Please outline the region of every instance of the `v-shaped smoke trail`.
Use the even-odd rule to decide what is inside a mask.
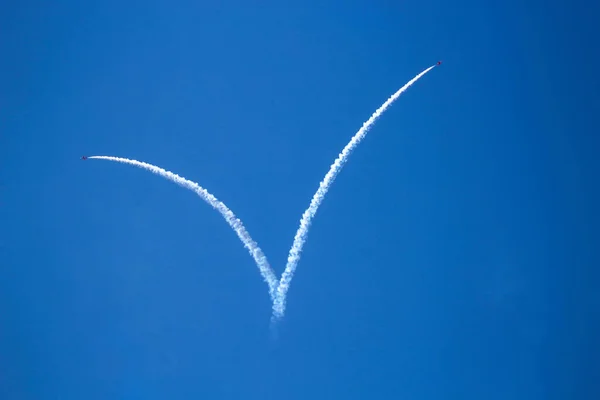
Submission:
[[[362,126],[345,147],[331,166],[324,178],[320,183],[318,190],[314,195],[307,210],[303,214],[294,241],[289,253],[286,267],[282,275],[273,303],[273,313],[272,322],[280,318],[284,315],[286,304],[286,298],[289,287],[301,255],[302,249],[307,239],[308,232],[314,217],[327,192],[349,157],[352,152],[358,145],[366,135],[373,124],[400,95],[435,66],[435,64],[417,75],[396,92],[383,103]]]
[[[255,241],[251,237],[242,223],[226,205],[205,189],[196,183],[164,169],[147,163],[125,158],[106,156],[90,156],[89,159],[99,159],[113,161],[131,165],[142,168],[161,176],[185,188],[193,191],[206,202],[220,213],[237,234],[254,259],[264,279],[267,283],[269,287],[269,293],[273,301],[275,301],[275,292],[278,282],[276,277],[268,262],[266,257]]]

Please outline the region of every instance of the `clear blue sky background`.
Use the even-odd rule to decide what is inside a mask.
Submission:
[[[0,10],[0,228],[0,399],[8,399],[491,399],[589,399],[600,398],[599,335],[599,161],[598,3],[581,1],[339,1],[181,1],[71,1],[5,1]],[[221,216],[190,192],[145,171],[104,161],[80,161],[82,155],[119,155],[153,163],[200,183],[234,209],[280,274],[301,215],[332,161],[358,128],[391,93],[439,58],[445,62],[412,87],[379,121],[342,172],[319,211],[289,294],[289,306],[276,342],[269,335],[270,300],[254,263]]]

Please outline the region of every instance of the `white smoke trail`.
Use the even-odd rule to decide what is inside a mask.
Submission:
[[[370,128],[376,121],[399,96],[413,84],[428,72],[435,67],[435,65],[426,69],[412,79],[385,101],[362,126],[345,147],[331,166],[312,199],[309,206],[303,214],[291,248],[289,253],[286,267],[281,277],[275,296],[273,303],[273,312],[272,323],[284,315],[286,304],[286,297],[290,284],[299,261],[302,249],[307,239],[308,232],[313,219],[317,211],[327,192],[344,165],[347,161],[351,153],[367,134]]]
[[[275,301],[275,292],[278,281],[265,256],[259,246],[251,237],[242,223],[226,205],[198,184],[171,172],[147,163],[124,158],[107,156],[90,156],[89,159],[100,159],[118,162],[127,164],[142,168],[161,176],[185,188],[193,191],[216,210],[221,213],[227,222],[233,229],[253,257],[259,269],[261,274],[269,287],[269,291],[272,301]]]

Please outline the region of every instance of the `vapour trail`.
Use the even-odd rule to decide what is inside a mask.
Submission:
[[[99,159],[113,161],[131,165],[145,169],[153,173],[163,177],[185,188],[193,191],[206,202],[220,213],[237,234],[254,259],[259,269],[261,274],[269,287],[269,291],[272,301],[275,301],[275,292],[278,282],[276,277],[268,262],[266,257],[255,241],[251,237],[242,223],[228,207],[205,189],[196,183],[186,179],[176,174],[153,165],[135,160],[117,157],[107,156],[90,156],[89,159]]]
[[[283,317],[286,305],[286,296],[292,279],[301,255],[302,249],[307,239],[308,232],[314,217],[327,192],[349,157],[352,152],[364,138],[373,124],[399,96],[418,80],[436,66],[434,64],[417,75],[385,101],[371,116],[362,126],[338,156],[321,182],[308,207],[303,214],[291,248],[288,257],[287,264],[276,291],[273,303],[273,313],[272,322]]]

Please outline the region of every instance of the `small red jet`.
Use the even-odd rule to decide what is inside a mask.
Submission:
[[[83,160],[87,160],[87,156],[82,156],[81,159]]]
[[[439,61],[435,64],[437,65],[441,65],[441,61]]]

